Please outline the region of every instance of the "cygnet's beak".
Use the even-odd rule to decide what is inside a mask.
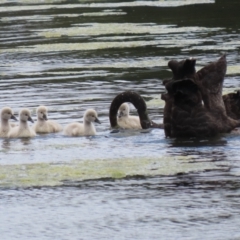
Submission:
[[[29,122],[30,120],[33,124],[35,122],[33,120],[29,115],[28,120]]]
[[[100,120],[96,117],[94,121],[95,122],[101,124]]]
[[[123,112],[121,111],[118,112],[118,116],[120,119],[123,115]]]
[[[16,120],[14,121],[18,121],[16,117],[13,115],[11,115],[11,119]]]
[[[43,119],[47,121],[48,119],[46,114],[43,114]]]

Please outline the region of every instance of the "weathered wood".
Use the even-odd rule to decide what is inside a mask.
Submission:
[[[226,55],[223,55],[220,59],[215,62],[209,64],[204,67],[195,74],[193,78],[195,82],[198,86],[199,87],[202,94],[204,105],[207,109],[215,110],[217,107],[217,110],[223,113],[225,113],[225,107],[222,98],[222,91],[223,83],[227,68]]]
[[[163,83],[168,91],[168,93],[164,94],[161,95],[161,100],[165,100],[164,113],[163,121],[165,136],[167,137],[171,137],[172,135],[172,111],[173,107],[174,97],[171,87],[174,81],[186,78],[192,78],[196,72],[195,65],[197,60],[193,59],[187,59],[185,60],[180,61],[172,60],[167,63],[169,67],[172,71],[173,75],[172,79],[168,80],[164,80]]]
[[[168,92],[168,96],[161,96],[166,102],[164,110],[167,116],[164,115],[164,119],[165,133],[166,137],[204,137],[213,136],[219,133],[225,133],[229,132],[240,125],[240,121],[234,119],[227,115],[222,96],[222,88],[227,66],[225,54],[217,61],[209,64],[197,72],[194,73],[195,65],[195,61],[190,64],[186,64],[187,60],[179,62],[175,61],[170,61],[169,66],[172,70],[173,74],[173,78],[171,81],[165,82],[165,86]],[[188,75],[192,79],[183,79],[179,80],[177,79],[185,75],[184,74]]]
[[[192,58],[191,58],[189,59],[188,59],[180,61],[172,60],[168,62],[168,67],[172,70],[173,76],[172,80],[178,80],[186,78],[191,78],[196,72],[195,66],[196,62],[196,60]]]
[[[215,123],[215,118],[206,110],[202,104],[202,100],[201,93],[197,85],[190,79],[185,79],[172,82],[171,85],[166,86],[168,90],[172,93],[173,97],[171,117],[171,124],[169,128],[167,133],[167,137],[210,137],[215,135],[218,133],[218,129]]]
[[[226,110],[227,115],[233,119],[236,119],[234,120],[240,119],[240,91],[238,91],[234,93],[228,93],[230,94],[223,95],[223,99]]]

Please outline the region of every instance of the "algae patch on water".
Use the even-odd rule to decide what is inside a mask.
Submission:
[[[161,107],[163,108],[165,104],[165,101],[160,98],[160,95],[156,95],[158,96],[154,96],[151,100],[146,102],[147,106],[150,107]]]
[[[232,66],[228,66],[227,70],[227,74],[230,75],[235,75],[240,73],[240,65],[236,65]]]
[[[149,176],[167,176],[182,173],[196,172],[220,168],[215,163],[211,162],[194,160],[194,156],[182,157],[184,156],[173,157],[163,156],[158,158],[132,158],[116,159],[94,160],[76,160],[69,163],[48,163],[30,164],[8,165],[4,165],[0,166],[0,187],[21,187],[44,186],[59,186],[63,184],[63,181],[78,181],[95,179],[110,178],[114,179],[140,175],[148,177]]]

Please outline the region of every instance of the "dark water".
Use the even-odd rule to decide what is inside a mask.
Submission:
[[[51,0],[47,1],[1,0],[0,5],[0,107],[9,106],[17,113],[22,107],[28,107],[36,120],[36,106],[45,105],[49,107],[49,118],[57,121],[63,125],[73,121],[81,121],[84,111],[88,108],[95,108],[98,112],[102,124],[96,126],[98,134],[94,137],[69,138],[59,134],[40,135],[33,139],[0,139],[0,227],[1,239],[163,239],[240,239],[240,201],[240,163],[239,150],[240,136],[237,131],[213,139],[187,140],[165,139],[163,131],[157,129],[145,132],[135,131],[128,131],[112,134],[108,117],[108,112],[111,101],[119,93],[126,90],[135,90],[146,99],[151,119],[162,123],[164,103],[160,99],[160,94],[165,91],[162,85],[162,80],[171,76],[166,63],[171,59],[197,58],[197,69],[219,58],[222,53],[227,53],[228,69],[224,84],[224,93],[235,91],[240,87],[240,65],[239,56],[240,40],[239,29],[240,17],[239,13],[240,2],[236,0],[213,1],[209,0],[195,1],[71,1]]]

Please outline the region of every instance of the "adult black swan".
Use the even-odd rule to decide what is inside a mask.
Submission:
[[[109,117],[110,123],[112,128],[118,128],[117,117],[118,110],[121,105],[126,102],[128,102],[132,103],[137,110],[139,116],[142,129],[155,128],[163,128],[163,124],[158,124],[150,120],[148,115],[147,108],[146,104],[143,98],[137,93],[133,91],[126,91],[117,95],[113,100],[110,107],[109,113]]]

